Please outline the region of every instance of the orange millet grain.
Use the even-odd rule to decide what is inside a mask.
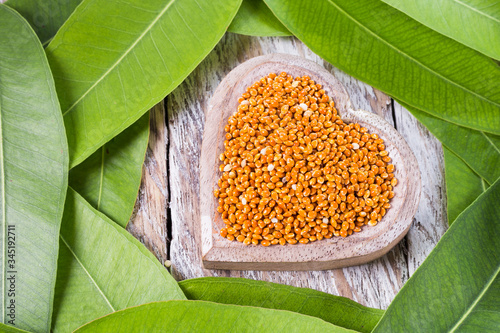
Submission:
[[[322,88],[307,76],[294,78],[286,73],[276,74],[272,73],[251,85],[238,100],[239,104],[237,112],[229,118],[225,130],[224,152],[220,156],[222,175],[214,192],[219,204],[217,209],[226,225],[219,234],[231,241],[236,240],[246,245],[250,244],[268,246],[311,242],[335,236],[345,237],[361,230],[364,225],[375,226],[390,207],[389,200],[394,196],[393,187],[398,183],[393,173],[394,168],[383,141],[377,134],[371,134],[358,124],[345,124],[338,115],[333,103]]]

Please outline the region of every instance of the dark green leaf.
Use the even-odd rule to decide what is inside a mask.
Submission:
[[[123,228],[93,208],[75,191],[69,188],[61,230],[58,269],[53,319],[53,331],[71,331],[89,321],[117,310],[153,301],[176,299],[185,299],[184,295],[171,275],[146,248]]]
[[[390,6],[378,0],[300,0],[296,1],[276,0],[265,0],[273,12],[288,29],[316,53],[338,68],[359,79],[391,95],[409,105],[442,119],[462,126],[500,135],[500,67],[489,58],[426,27]]]
[[[468,128],[462,127],[435,117],[403,103],[400,103],[406,108],[423,124],[428,128],[430,132],[434,135],[451,151],[462,159],[472,170],[491,184],[495,182],[500,176],[500,141],[500,137],[490,134]]]
[[[430,254],[397,295],[376,327],[375,332],[498,332],[500,320],[500,221],[500,179],[485,192],[471,205],[459,215]]]
[[[495,0],[423,0],[415,1],[393,0],[382,0],[385,2],[398,9],[420,22],[444,35],[454,39],[491,57],[500,60],[500,3]]]
[[[365,307],[347,298],[332,295],[306,288],[298,288],[285,285],[239,278],[218,278],[209,277],[181,281],[179,284],[188,299],[209,301],[218,303],[251,306],[281,310],[286,310],[320,318],[335,325],[361,332],[371,332],[383,314],[383,310]]]
[[[229,305],[200,301],[168,301],[147,304],[117,312],[84,325],[75,332],[79,333],[86,332],[115,332],[119,331],[134,332],[213,332],[217,333],[224,332],[288,332],[354,332],[325,322],[319,319],[291,312],[252,307]]]
[[[127,225],[134,207],[141,180],[143,164],[149,136],[149,112],[123,132],[107,143],[83,162],[70,171],[69,180],[70,186],[86,199],[92,206],[103,213],[123,227]]]
[[[35,31],[43,45],[47,45],[59,29],[68,18],[82,0],[9,0],[6,4],[20,13],[30,24]]]
[[[0,222],[2,233],[0,240],[1,247],[2,289],[1,322],[35,332],[49,331],[56,277],[59,232],[67,188],[68,150],[61,113],[50,68],[39,40],[27,22],[10,7],[0,4]]]
[[[406,108],[442,142],[444,151],[446,176],[448,221],[450,225],[460,213],[469,205],[492,183],[500,178],[500,137],[495,135],[455,125],[421,111],[406,104],[400,103]]]
[[[447,212],[449,224],[451,224],[463,210],[467,208],[475,199],[487,189],[487,185],[485,181],[475,173],[456,155],[445,147],[443,147],[444,155],[447,202]]]
[[[215,6],[212,2],[189,0],[153,0],[149,1],[137,0],[119,1],[97,0],[84,0],[59,31],[45,50],[52,68],[64,118],[70,151],[70,167],[79,164],[105,143],[129,126],[182,82],[185,78],[213,48],[223,35],[240,6],[241,0],[219,0]]]
[[[228,29],[228,31],[244,35],[257,36],[290,36],[292,35],[281,22],[277,19],[264,2],[263,0],[243,0],[242,4],[239,10]]]

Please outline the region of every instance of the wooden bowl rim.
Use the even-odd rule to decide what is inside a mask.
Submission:
[[[222,81],[217,88],[205,113],[205,128],[201,151],[200,174],[200,200],[201,218],[199,228],[201,243],[202,260],[205,268],[217,269],[262,270],[312,270],[336,268],[360,264],[373,260],[385,254],[403,238],[408,231],[419,203],[421,187],[420,174],[417,161],[404,139],[394,128],[381,117],[372,113],[360,110],[356,111],[352,110],[350,99],[342,83],[331,73],[316,63],[298,56],[276,53],[253,58],[234,68]],[[387,215],[374,227],[365,226],[362,231],[346,238],[336,237],[306,244],[264,247],[251,245],[247,246],[235,241],[231,242],[219,236],[219,231],[223,224],[221,217],[216,211],[217,202],[212,193],[220,174],[217,167],[219,163],[218,156],[222,152],[224,128],[228,117],[234,113],[238,104],[237,99],[246,87],[274,70],[270,68],[276,68],[275,72],[285,71],[294,76],[307,74],[317,83],[322,84],[328,95],[334,99],[336,107],[345,122],[357,122],[368,128],[370,133],[377,132],[383,139],[396,168],[395,172],[399,182],[395,189],[396,196],[391,200],[392,207],[387,211]],[[213,130],[214,132],[206,131],[208,122]]]

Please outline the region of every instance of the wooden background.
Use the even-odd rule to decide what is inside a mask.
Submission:
[[[306,47],[302,42],[292,37],[257,38],[227,33],[216,47],[182,84],[151,112],[151,130],[149,146],[143,171],[143,179],[133,215],[127,229],[142,242],[166,265],[177,280],[208,276],[241,277],[310,288],[336,295],[345,296],[367,306],[386,309],[398,291],[428,255],[447,228],[443,155],[440,143],[405,109],[383,93],[349,76],[325,62]],[[417,158],[422,177],[422,193],[419,207],[408,235],[392,250],[380,259],[365,265],[325,271],[296,272],[292,271],[278,272],[205,270],[201,264],[198,236],[193,233],[194,225],[200,221],[199,208],[199,188],[200,150],[204,127],[204,112],[215,89],[226,74],[239,64],[255,56],[276,52],[298,55],[314,61],[333,73],[346,87],[355,109],[362,109],[382,115],[402,134]],[[386,80],[393,79],[388,75]]]

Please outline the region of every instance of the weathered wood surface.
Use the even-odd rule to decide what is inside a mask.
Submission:
[[[201,221],[194,224],[196,234],[201,233],[202,262],[205,268],[253,270],[323,270],[363,264],[374,260],[384,255],[405,236],[410,227],[419,202],[421,185],[418,164],[412,152],[400,134],[384,118],[370,112],[352,109],[350,99],[342,84],[323,67],[303,57],[280,53],[274,53],[253,58],[236,67],[221,82],[214,93],[205,112],[205,122],[200,161],[200,197],[205,199],[201,200],[199,207]],[[306,244],[264,247],[246,246],[239,242],[230,242],[220,237],[219,232],[225,225],[216,209],[219,200],[212,196],[214,185],[222,174],[217,170],[220,164],[219,156],[224,150],[223,140],[225,133],[223,126],[238,107],[238,99],[244,89],[271,72],[277,73],[284,71],[293,76],[307,75],[321,83],[323,88],[335,102],[335,106],[344,121],[348,123],[358,123],[367,128],[370,133],[377,133],[384,141],[385,147],[392,159],[391,163],[396,166],[395,175],[398,180],[395,197],[391,200],[391,208],[375,227],[365,227],[362,232],[354,234],[346,238],[336,237]]]
[[[167,157],[168,129],[165,125],[165,114],[164,103],[160,101],[150,112],[150,129],[149,142],[143,168],[141,185],[138,196],[130,222],[127,226],[127,230],[138,239],[163,263],[167,260],[168,254],[167,229],[168,193],[167,162]]]
[[[259,38],[243,36],[228,33],[193,73],[166,100],[166,129],[159,122],[152,122],[152,132],[168,133],[168,138],[159,139],[150,145],[163,146],[168,157],[167,161],[160,161],[162,154],[160,147],[148,151],[143,182],[133,218],[129,230],[144,243],[163,261],[167,250],[167,223],[172,233],[168,257],[172,264],[171,271],[177,280],[206,276],[221,276],[242,277],[310,288],[350,298],[362,304],[378,308],[386,308],[399,290],[432,249],[446,229],[445,194],[442,151],[440,143],[404,109],[384,94],[334,68],[312,52],[301,42],[291,37]],[[298,55],[316,62],[334,74],[345,85],[354,108],[370,111],[382,116],[402,134],[417,158],[422,177],[422,192],[420,204],[408,235],[386,255],[368,264],[340,269],[308,272],[286,271],[278,272],[207,270],[202,267],[199,244],[194,226],[200,221],[199,202],[199,185],[200,151],[205,120],[204,112],[215,89],[229,71],[244,61],[259,55],[277,52]],[[170,215],[166,210],[169,201]],[[148,203],[153,199],[156,204]]]
[[[394,110],[396,118],[397,129],[405,139],[413,151],[417,158],[421,170],[422,184],[426,186],[422,194],[419,208],[416,214],[413,225],[409,232],[407,237],[408,249],[408,258],[407,262],[410,277],[412,275],[436,244],[447,229],[445,180],[443,151],[440,142],[403,107],[394,101]]]

